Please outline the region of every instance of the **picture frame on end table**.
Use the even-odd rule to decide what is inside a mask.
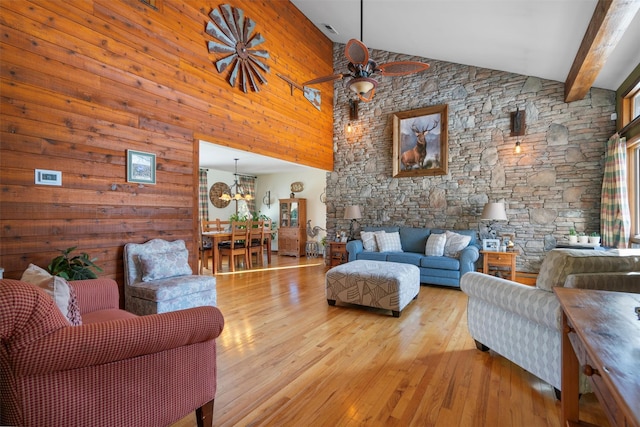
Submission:
[[[500,239],[483,239],[483,250],[486,251],[498,251],[500,246]]]

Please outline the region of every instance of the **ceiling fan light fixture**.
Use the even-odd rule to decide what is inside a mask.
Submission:
[[[362,96],[369,92],[377,87],[377,82],[373,79],[366,77],[360,77],[358,78],[353,78],[349,83],[349,88],[355,93]]]

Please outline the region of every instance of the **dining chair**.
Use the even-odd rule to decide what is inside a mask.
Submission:
[[[201,219],[199,223],[200,227],[200,232],[198,236],[199,260],[200,260],[199,267],[199,274],[202,275],[204,267],[208,268],[209,258],[208,253],[210,253],[210,258],[213,259],[213,247],[212,240],[206,236],[203,236],[202,233],[209,230],[205,230],[205,223],[211,221],[203,221]]]
[[[263,226],[265,231],[264,236],[264,249],[267,255],[267,263],[270,264],[271,262],[271,248],[272,234],[271,236],[272,230],[272,219],[264,219]]]
[[[236,257],[242,255],[244,258],[244,264],[248,269],[249,265],[248,253],[246,249],[247,244],[247,222],[241,222],[231,221],[231,239],[228,246],[224,245],[220,245],[218,250],[219,252],[219,269],[222,269],[222,256],[226,254],[229,258],[229,266],[231,272],[235,271]]]
[[[255,221],[248,221],[247,226],[247,243],[246,247],[249,261],[249,268],[253,268],[253,262],[252,257],[254,253],[256,256],[256,264],[264,265],[263,259],[263,255],[265,244],[265,229],[263,220],[257,220]]]

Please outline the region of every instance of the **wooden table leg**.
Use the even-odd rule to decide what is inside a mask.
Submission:
[[[212,239],[213,244],[212,247],[213,260],[212,261],[213,264],[212,269],[213,275],[217,274],[219,259],[220,255],[218,246],[219,242],[214,236]]]
[[[576,355],[569,338],[569,334],[572,330],[569,326],[566,315],[563,311],[562,318],[562,341],[561,345],[562,357],[561,384],[561,398],[562,420],[562,426],[567,426],[569,421],[575,422],[579,421],[579,363]]]

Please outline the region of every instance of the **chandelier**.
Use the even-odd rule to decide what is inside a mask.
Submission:
[[[224,193],[218,198],[225,201],[229,201],[233,200],[238,201],[242,200],[249,201],[253,200],[255,198],[247,192],[246,195],[243,188],[238,184],[238,180],[237,163],[239,159],[235,158],[235,164],[234,183],[230,187],[229,193]]]

